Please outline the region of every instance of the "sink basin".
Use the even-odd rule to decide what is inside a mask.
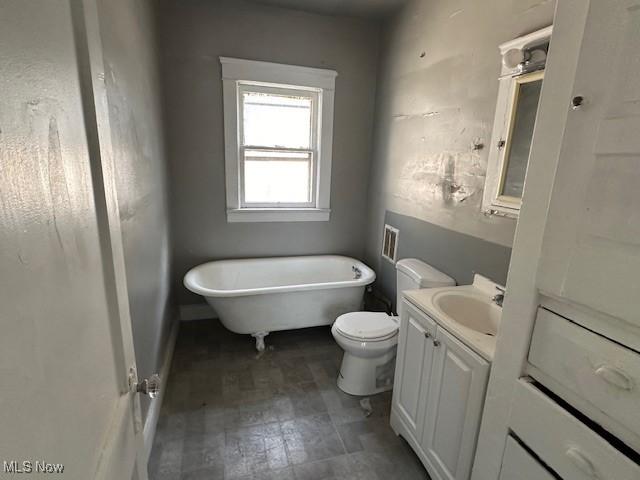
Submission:
[[[490,299],[461,292],[442,292],[434,297],[433,304],[446,315],[459,324],[465,327],[486,335],[492,336],[496,335],[501,316],[502,309],[492,302]]]

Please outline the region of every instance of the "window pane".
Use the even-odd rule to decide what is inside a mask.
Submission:
[[[311,176],[312,161],[310,152],[268,152],[247,150],[245,154],[244,171],[244,203],[308,203],[312,201]]]
[[[513,130],[509,148],[504,182],[501,194],[508,196],[520,198],[522,197],[525,178],[535,122],[542,84],[542,80],[536,80],[520,85],[516,99],[517,104]]]
[[[244,145],[272,147],[301,148],[310,148],[312,99],[308,97],[278,95],[269,93],[251,92],[244,92],[242,96],[243,102],[243,119]]]

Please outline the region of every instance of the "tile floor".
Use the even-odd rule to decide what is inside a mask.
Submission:
[[[406,442],[394,434],[389,425],[390,392],[370,397],[373,413],[366,418],[357,398],[345,394],[336,387],[335,380],[342,354],[327,327],[273,333],[267,337],[268,350],[258,356],[251,337],[230,333],[215,320],[182,323],[149,467],[151,480],[249,480],[392,479],[409,480],[430,478]]]

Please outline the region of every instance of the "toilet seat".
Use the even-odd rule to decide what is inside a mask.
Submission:
[[[352,312],[339,316],[335,322],[335,328],[339,334],[349,339],[357,341],[373,342],[386,340],[397,335],[399,327],[396,318],[388,315],[383,312]]]

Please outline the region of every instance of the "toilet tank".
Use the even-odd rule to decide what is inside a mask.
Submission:
[[[402,292],[406,290],[452,286],[456,284],[455,280],[442,272],[418,259],[412,258],[400,259],[396,264],[397,276],[397,296],[396,311],[402,300]]]

